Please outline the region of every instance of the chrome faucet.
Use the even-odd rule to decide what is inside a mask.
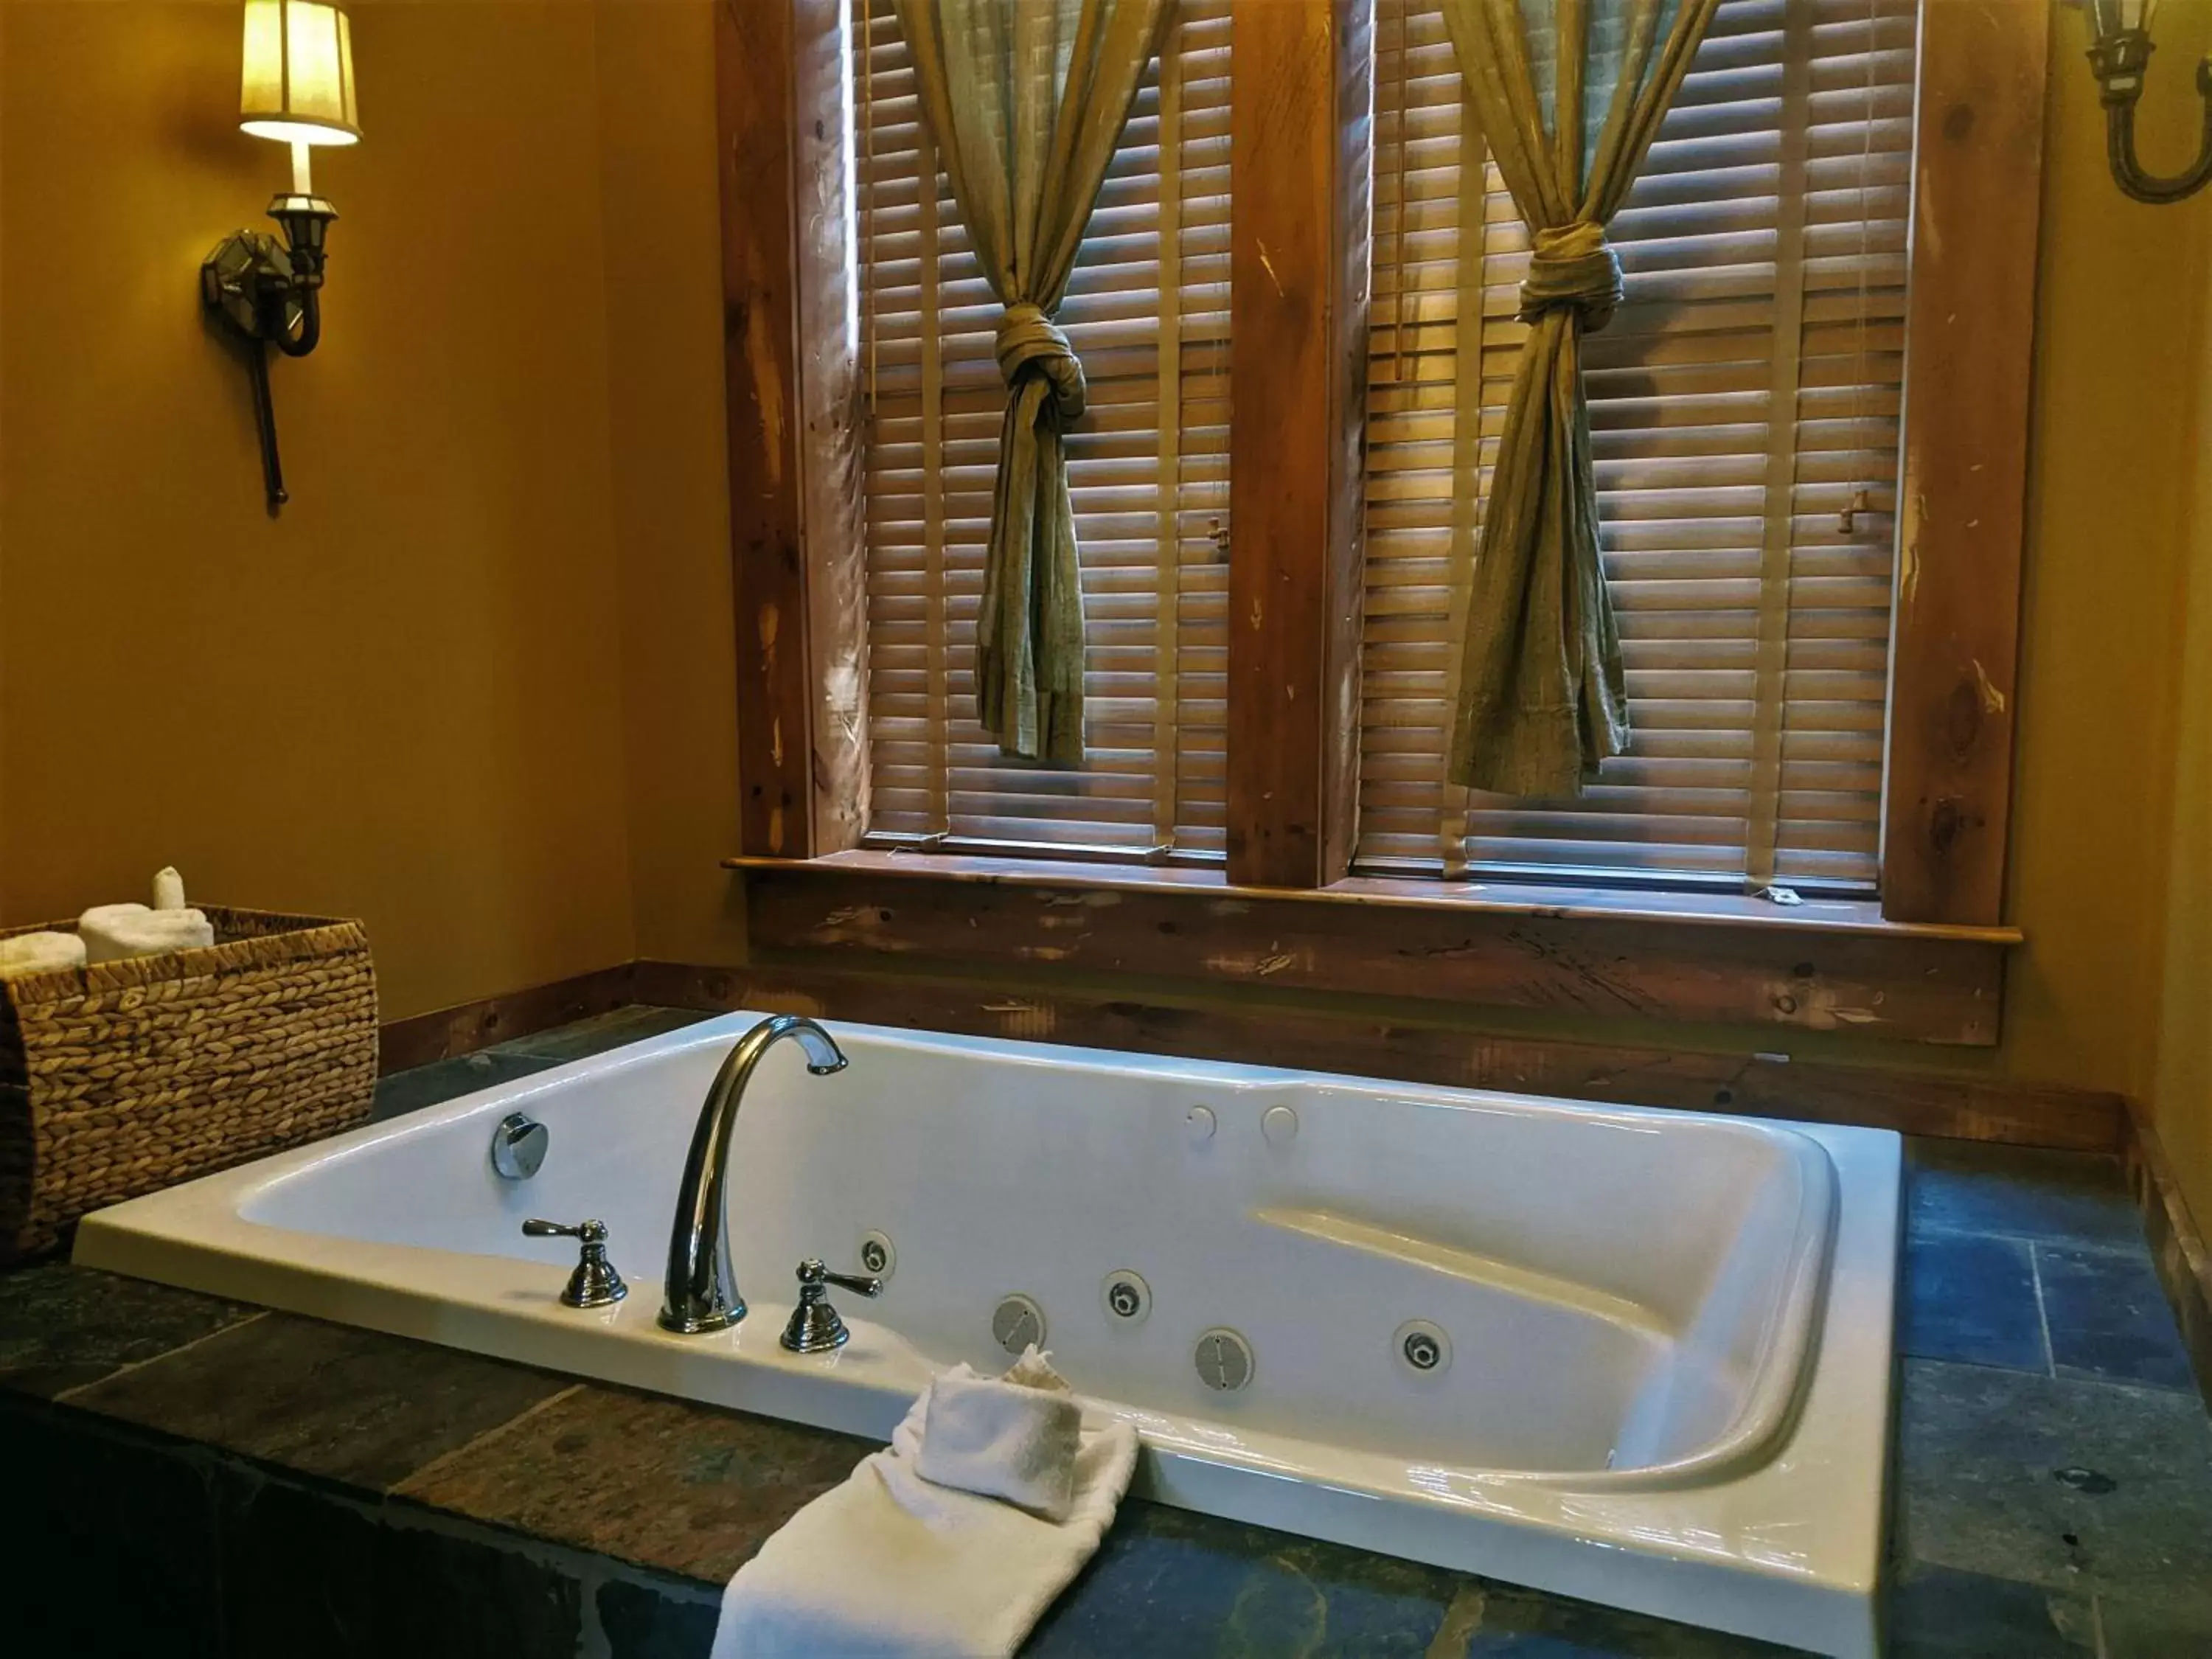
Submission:
[[[726,1188],[730,1144],[744,1091],[761,1059],[781,1038],[794,1038],[806,1052],[808,1073],[818,1076],[837,1073],[848,1062],[828,1033],[810,1018],[785,1015],[763,1020],[748,1032],[725,1059],[702,1106],[688,1153],[672,1225],[664,1305],[658,1317],[662,1328],[687,1334],[722,1330],[742,1321],[747,1311],[734,1274],[728,1231]]]

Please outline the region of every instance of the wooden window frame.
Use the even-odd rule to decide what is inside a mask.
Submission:
[[[1988,1045],[1997,1039],[2003,955],[2021,937],[2002,921],[2013,752],[2049,15],[2014,0],[1922,0],[1898,562],[1880,900],[1797,905],[1599,888],[1351,878],[1357,797],[1363,416],[1370,222],[1373,0],[1236,0],[1231,134],[1234,329],[1225,872],[863,852],[868,811],[862,394],[851,299],[853,231],[842,101],[851,95],[836,0],[716,8],[729,477],[738,669],[739,848],[756,943],[841,953],[937,955],[1413,995],[1498,1006],[1867,1031],[1916,1041]]]
[[[1923,0],[1906,340],[1905,399],[1881,878],[1883,915],[1899,921],[1995,925],[2002,913],[2013,769],[2050,8],[2002,0]]]

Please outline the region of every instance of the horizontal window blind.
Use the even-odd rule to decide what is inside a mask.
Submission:
[[[1443,777],[1472,552],[1525,326],[1515,319],[1528,238],[1464,110],[1455,58],[1432,0],[1379,0],[1376,276],[1371,333],[1359,861],[1368,869],[1571,880],[1765,883],[1865,891],[1876,882],[1899,428],[1917,15],[1912,0],[1724,0],[1612,235],[1626,272],[1626,302],[1583,346],[1606,569],[1624,641],[1634,738],[1578,800],[1471,797]],[[1455,388],[1464,374],[1480,384],[1480,420],[1460,429]]]
[[[921,119],[910,58],[890,0],[857,0],[853,22],[862,339],[872,412],[865,464],[872,841],[967,850],[1158,859],[1218,859],[1224,842],[1229,405],[1229,21],[1227,0],[1183,0],[1122,136],[1058,316],[1088,376],[1088,409],[1065,443],[1081,560],[1086,638],[1086,764],[1075,770],[1006,760],[975,719],[974,641],[1006,390],[993,357],[998,313]]]

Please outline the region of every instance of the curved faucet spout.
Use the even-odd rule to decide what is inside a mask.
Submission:
[[[809,1018],[785,1015],[763,1020],[748,1031],[725,1059],[702,1105],[686,1159],[672,1230],[664,1304],[658,1319],[663,1328],[696,1334],[726,1328],[741,1321],[747,1312],[735,1278],[729,1239],[726,1188],[730,1145],[744,1093],[757,1065],[770,1048],[787,1036],[800,1043],[810,1074],[827,1075],[844,1069],[848,1059],[826,1031]]]

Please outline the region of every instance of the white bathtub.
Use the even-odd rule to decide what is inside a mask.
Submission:
[[[655,1324],[679,1171],[699,1104],[722,1055],[757,1017],[738,1013],[106,1210],[81,1225],[78,1262],[793,1420],[884,1438],[930,1371],[959,1360],[1003,1366],[994,1310],[1018,1293],[1042,1310],[1054,1358],[1097,1411],[1132,1419],[1146,1441],[1139,1490],[1184,1506],[1854,1659],[1877,1655],[1900,1152],[1893,1133],[1734,1120],[833,1024],[852,1064],[835,1077],[809,1077],[796,1044],[770,1051],[745,1101],[732,1145],[731,1231],[749,1319],[716,1335],[671,1335]],[[778,1345],[803,1256],[857,1272],[868,1233],[888,1237],[896,1261],[881,1299],[834,1295],[854,1334],[842,1352],[801,1358]],[[523,1218],[602,1218],[630,1297],[601,1312],[560,1306],[574,1245],[520,1236]],[[549,1127],[551,1150],[534,1179],[501,1181],[486,1157],[494,1124],[520,1109]],[[1141,1275],[1152,1299],[1141,1320],[1116,1316],[1105,1290],[1117,1271]],[[1199,1374],[1246,1368],[1221,1329],[1249,1345],[1249,1381],[1224,1393]]]

